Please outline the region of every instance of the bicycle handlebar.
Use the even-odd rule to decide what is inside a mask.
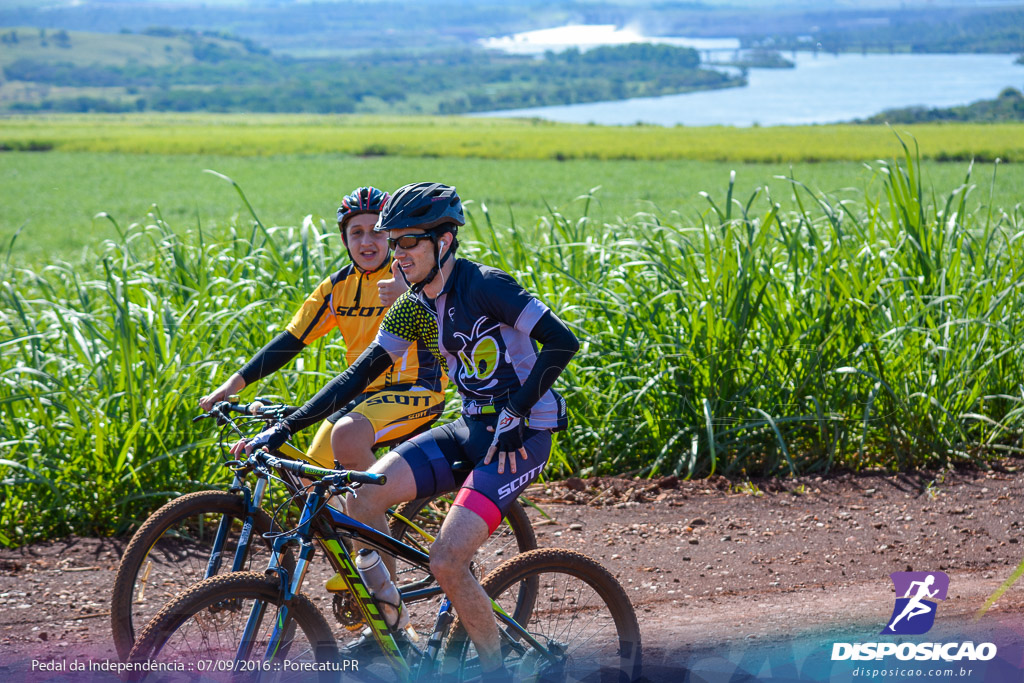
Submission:
[[[257,451],[263,458],[268,466],[287,470],[299,475],[319,478],[333,484],[354,483],[373,485],[385,485],[387,480],[386,475],[350,470],[338,470],[318,467],[301,461],[282,459],[263,451]]]
[[[298,407],[284,404],[266,403],[258,398],[251,403],[241,404],[224,401],[218,403],[209,411],[193,418],[192,422],[194,423],[206,418],[217,417],[226,417],[225,413],[233,413],[270,419],[278,419],[286,417],[297,411]]]

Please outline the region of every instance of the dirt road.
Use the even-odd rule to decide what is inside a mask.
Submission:
[[[678,680],[685,668],[693,680],[733,680],[738,661],[753,658],[746,669],[758,679],[773,677],[771,659],[757,654],[759,647],[776,652],[780,643],[791,650],[775,667],[787,670],[789,659],[798,662],[789,680],[807,680],[799,662],[811,661],[799,649],[817,650],[851,634],[878,634],[893,610],[894,589],[888,574],[897,571],[943,571],[950,576],[949,596],[942,604],[933,635],[1002,638],[1001,652],[1013,654],[1024,641],[1024,580],[1010,587],[979,622],[971,618],[1024,558],[1024,472],[1010,460],[990,472],[968,471],[924,476],[858,475],[738,484],[719,478],[692,482],[615,479],[573,480],[533,488],[530,495],[551,518],[533,512],[540,545],[579,549],[610,567],[626,588],[637,610],[644,641],[646,675],[652,680]],[[0,552],[0,672],[19,670],[30,658],[115,658],[109,637],[108,596],[124,539],[69,539]]]

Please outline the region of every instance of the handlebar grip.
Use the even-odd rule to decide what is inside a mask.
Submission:
[[[261,417],[265,416],[269,416],[273,418],[282,418],[287,417],[298,410],[298,406],[293,406],[278,404],[273,404],[269,405],[263,405],[255,410],[254,414]],[[252,414],[250,410],[252,403],[247,406],[246,412]]]
[[[278,458],[267,454],[265,458],[267,464],[273,467],[277,467],[301,475],[305,474],[322,476],[323,472],[330,472],[326,470],[319,472],[313,471],[322,469],[314,467],[302,462]]]
[[[382,474],[376,474],[367,472],[349,471],[347,478],[349,482],[371,485],[385,485],[387,481],[387,476]]]
[[[337,470],[323,468],[301,461],[282,459],[268,454],[265,459],[268,465],[281,468],[302,476],[321,478],[337,474]]]
[[[343,477],[345,482],[373,485],[385,485],[387,481],[386,475],[367,472],[327,469],[299,461],[278,458],[269,454],[265,454],[264,459],[268,465],[290,471],[301,476],[324,478],[333,477]]]

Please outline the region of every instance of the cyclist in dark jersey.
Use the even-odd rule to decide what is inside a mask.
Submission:
[[[296,413],[251,440],[237,442],[232,452],[278,446],[291,434],[314,423],[348,401],[415,342],[427,345],[443,364],[464,400],[460,419],[418,435],[383,457],[371,470],[388,475],[386,486],[361,488],[358,498],[348,500],[348,511],[359,520],[386,532],[384,512],[390,505],[439,492],[460,490],[431,550],[431,569],[458,613],[479,654],[485,680],[505,680],[497,628],[487,596],[470,570],[470,559],[501,520],[509,504],[541,472],[551,452],[552,432],[566,427],[565,401],[550,388],[579,347],[575,336],[556,315],[503,271],[453,256],[457,248],[457,231],[464,223],[462,205],[454,187],[434,183],[418,183],[398,189],[381,215],[376,231],[387,231],[402,273],[412,286],[387,312],[375,342],[343,373],[335,378]],[[475,465],[468,477],[453,472],[453,465],[460,461]]]
[[[213,404],[280,369],[314,341],[337,329],[345,341],[347,364],[353,363],[375,338],[386,310],[407,287],[399,277],[395,283],[395,266],[386,242],[373,229],[389,194],[373,187],[359,187],[343,199],[337,211],[338,227],[351,262],[320,282],[287,324],[286,328],[218,388],[200,399],[200,406],[208,411]],[[335,461],[351,469],[367,469],[374,463],[373,448],[381,444],[396,443],[425,429],[443,413],[446,379],[436,358],[421,344],[373,380],[359,396],[325,416],[306,453],[309,459],[324,467],[332,467]]]

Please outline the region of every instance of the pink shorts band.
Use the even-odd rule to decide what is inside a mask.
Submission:
[[[453,504],[473,511],[483,519],[488,527],[489,533],[493,533],[500,524],[502,519],[502,515],[498,507],[486,496],[472,489],[461,488]]]

